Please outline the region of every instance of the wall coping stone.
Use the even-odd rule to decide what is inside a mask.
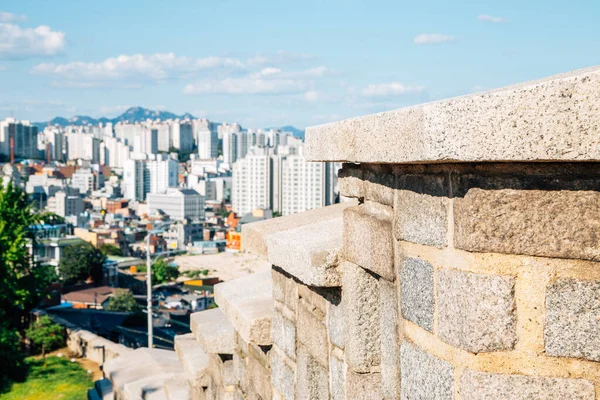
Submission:
[[[357,200],[354,200],[329,206],[315,209],[291,215],[266,220],[242,225],[242,250],[267,258],[268,252],[267,239],[269,235],[311,224],[337,218],[342,215],[343,209],[358,204]]]
[[[339,256],[342,247],[343,227],[343,209],[338,207],[329,211],[337,217],[313,223],[284,231],[271,234],[267,237],[268,261],[292,275],[307,285],[321,287],[341,287],[341,278],[338,270]]]
[[[410,163],[487,162],[600,161],[600,127],[598,116],[600,112],[600,67],[593,67],[503,88],[380,113],[307,128],[306,133],[306,157],[312,161],[341,161],[363,163]]]
[[[155,381],[172,377],[176,374],[182,374],[183,370],[175,352],[167,350],[157,349],[140,348],[133,350],[122,356],[108,361],[104,365],[104,369],[106,376],[110,379],[117,394],[124,394],[126,385],[131,385],[130,388],[133,388],[133,383],[138,381],[142,384],[148,383],[146,378],[154,378]]]
[[[228,354],[233,354],[235,346],[234,327],[221,309],[217,308],[194,313],[190,317],[190,328],[196,339],[207,353]]]
[[[271,345],[271,321],[274,310],[274,304],[272,290],[271,271],[255,274],[214,285],[215,300],[236,331],[246,343],[261,345]]]

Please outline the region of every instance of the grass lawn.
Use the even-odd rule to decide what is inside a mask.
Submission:
[[[8,392],[4,394],[0,394],[0,400],[48,400],[52,399],[69,400],[83,400],[87,399],[87,390],[93,386],[92,377],[76,362],[71,363],[68,358],[64,357],[48,356],[46,368],[43,367],[44,362],[41,358],[33,357],[26,358],[26,362],[29,367],[27,379],[21,383],[14,383]]]

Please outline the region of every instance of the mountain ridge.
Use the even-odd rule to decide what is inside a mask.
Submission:
[[[160,111],[152,110],[137,106],[138,107],[131,107],[115,118],[109,118],[105,117],[95,118],[89,116],[77,115],[67,118],[58,116],[49,121],[43,122],[34,122],[33,125],[37,126],[39,130],[43,130],[47,125],[58,125],[63,126],[74,125],[79,126],[92,124],[93,125],[112,123],[123,122],[127,121],[132,123],[144,121],[148,119],[159,119],[163,120],[172,119],[191,119],[195,118],[192,114],[187,112],[180,115],[167,111]],[[292,132],[294,136],[304,139],[304,130],[296,128],[290,125],[279,127],[272,127],[279,130]]]

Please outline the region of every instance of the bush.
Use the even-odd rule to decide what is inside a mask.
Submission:
[[[26,330],[26,335],[35,347],[36,352],[41,353],[44,359],[47,352],[59,349],[65,346],[65,329],[61,326],[53,322],[49,316],[41,316],[38,320],[33,323],[31,327]]]
[[[139,307],[133,295],[129,290],[125,289],[117,289],[113,295],[110,299],[108,304],[105,310],[112,311],[127,312],[131,312],[136,311]]]

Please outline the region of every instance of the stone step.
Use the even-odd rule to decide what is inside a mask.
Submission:
[[[96,390],[100,396],[101,400],[113,400],[114,398],[113,388],[112,384],[109,379],[103,379],[95,381],[94,385]]]
[[[228,354],[233,354],[235,346],[234,327],[220,308],[216,308],[195,313],[190,316],[190,327],[196,339],[207,353]]]
[[[128,387],[127,392],[132,395],[137,393],[138,397],[132,398],[151,398],[145,395],[146,391],[155,389],[156,397],[152,398],[162,399],[159,394],[164,392],[162,385],[165,379],[183,373],[183,368],[175,352],[167,350],[157,349],[139,348],[130,352],[123,356],[107,361],[104,366],[104,370],[108,378],[112,383],[113,389],[116,398],[125,398],[126,387]],[[155,383],[160,381],[160,387],[156,387]]]
[[[157,375],[151,376],[128,383],[124,387],[124,399],[129,400],[136,400],[140,399],[147,400],[168,400],[168,398],[164,388],[164,382],[179,374],[163,374],[161,375]]]
[[[254,274],[219,284],[214,286],[215,300],[235,330],[245,342],[260,345],[271,345],[271,322],[274,305],[272,291],[271,271],[263,273]]]
[[[205,378],[206,372],[209,362],[209,356],[202,347],[196,340],[194,334],[188,334],[175,336],[175,345],[176,353],[179,357],[184,373],[192,387],[197,388],[205,385]]]
[[[267,244],[267,258],[270,263],[281,268],[307,285],[321,287],[341,287],[341,276],[338,268],[341,256],[344,221],[343,216],[344,208],[332,206],[334,207],[325,207],[329,212],[325,220],[316,222],[280,232],[272,233],[266,238]],[[304,213],[299,213],[291,217],[302,219]]]
[[[304,226],[337,218],[342,214],[344,209],[350,206],[354,206],[358,204],[356,200],[351,201],[330,206],[318,208],[297,214],[242,225],[242,232],[243,240],[242,242],[243,250],[267,258],[267,238],[274,233],[279,233]]]
[[[191,400],[190,384],[188,379],[186,375],[177,375],[164,381],[164,390],[166,394],[168,400]]]

